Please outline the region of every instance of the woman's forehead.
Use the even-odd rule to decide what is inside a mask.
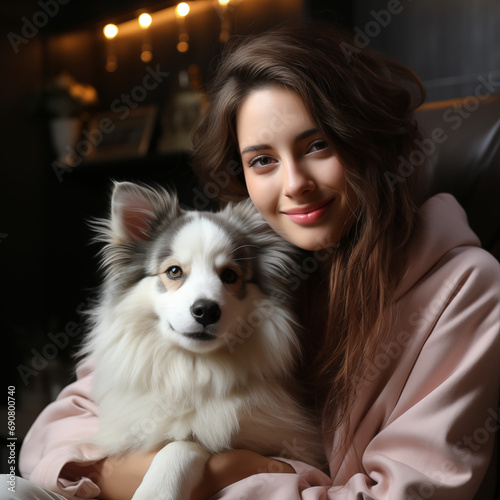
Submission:
[[[268,146],[282,136],[287,134],[291,138],[299,140],[317,130],[317,127],[299,96],[293,91],[274,86],[253,91],[244,99],[238,110],[236,122],[238,142],[241,152],[249,148],[257,149],[257,146]],[[264,147],[258,149],[266,149]]]

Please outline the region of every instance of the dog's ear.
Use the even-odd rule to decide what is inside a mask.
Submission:
[[[110,227],[114,242],[120,244],[120,243],[149,240],[157,224],[171,215],[180,213],[177,198],[163,190],[155,190],[128,182],[117,182],[114,187],[111,204],[111,222]]]
[[[253,263],[259,285],[265,293],[274,294],[279,293],[283,297],[289,297],[295,288],[295,271],[300,254],[300,250],[280,236],[274,230],[258,211],[251,201],[249,199],[236,203],[229,203],[221,213],[244,234],[250,247],[255,247],[257,256]]]

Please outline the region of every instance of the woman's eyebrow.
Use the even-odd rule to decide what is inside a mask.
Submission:
[[[316,134],[319,130],[317,128],[313,128],[305,131],[298,135],[295,139],[295,143],[297,143],[304,139],[309,137],[312,135]]]
[[[261,145],[255,145],[249,146],[242,150],[240,154],[242,155],[246,153],[256,151],[268,149],[271,149],[271,146],[263,144]]]
[[[243,155],[246,153],[256,151],[264,150],[268,149],[272,149],[271,146],[264,144],[258,145],[252,145],[247,147],[242,150],[240,154]],[[294,142],[297,143],[306,138],[311,136],[318,132],[318,128],[313,128],[305,131],[301,133],[295,138]]]

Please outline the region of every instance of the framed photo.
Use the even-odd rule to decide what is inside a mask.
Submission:
[[[137,156],[144,156],[148,152],[153,134],[158,110],[156,105],[138,107],[133,109],[122,107],[116,112],[106,112],[93,115],[82,133],[82,141],[88,140],[89,151],[84,160],[89,162],[122,159]]]

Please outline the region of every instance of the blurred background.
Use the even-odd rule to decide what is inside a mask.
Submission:
[[[412,68],[425,83],[428,102],[473,95],[479,83],[491,93],[500,91],[500,3],[496,0],[228,0],[196,0],[181,4],[171,1],[103,0],[20,0],[0,3],[0,190],[0,250],[1,258],[3,358],[6,369],[5,388],[15,386],[18,446],[38,412],[73,378],[74,353],[84,331],[83,311],[92,303],[100,279],[96,254],[98,247],[90,243],[89,219],[107,215],[111,180],[157,182],[176,189],[183,204],[200,210],[213,206],[209,193],[198,185],[189,167],[190,132],[206,101],[204,88],[229,37],[251,36],[287,21],[312,18],[325,20],[355,32],[357,47],[369,46]],[[7,436],[7,394],[2,402],[0,436],[4,443]],[[7,460],[1,455],[1,472],[7,472]]]

